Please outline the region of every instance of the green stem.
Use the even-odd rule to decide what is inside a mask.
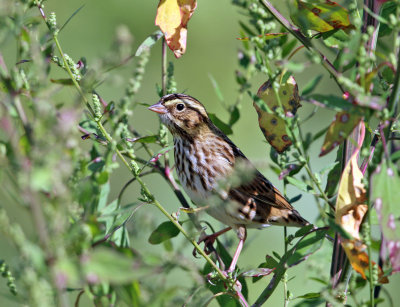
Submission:
[[[73,76],[72,72],[66,60],[60,44],[58,40],[57,34],[53,34],[53,38],[59,52],[63,60],[64,65],[68,73],[71,78],[73,83],[84,101],[86,106],[87,107],[89,111],[91,116],[94,117],[94,111],[89,103],[88,99],[87,99],[82,90],[82,89],[77,81]]]
[[[304,149],[300,147],[300,144],[304,144],[304,142],[303,141],[298,139],[295,133],[292,133],[294,146],[300,156],[301,156],[303,161],[298,161],[302,163],[303,163],[304,166],[309,177],[317,188],[320,193],[320,194],[328,206],[329,206],[334,210],[331,205],[327,196],[320,183],[314,175],[309,164],[309,160]],[[320,210],[322,218],[326,216],[325,212],[322,208]],[[300,127],[297,121],[297,128],[300,132]]]

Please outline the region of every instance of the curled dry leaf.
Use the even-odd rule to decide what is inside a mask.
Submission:
[[[347,164],[344,170],[340,181],[338,195],[336,205],[335,221],[339,225],[349,234],[352,236],[352,239],[347,239],[341,238],[341,243],[350,262],[354,270],[361,274],[361,275],[366,280],[366,273],[369,268],[369,258],[366,252],[366,246],[361,240],[359,232],[362,221],[368,209],[366,202],[366,190],[362,181],[363,175],[357,164],[358,153],[361,147],[364,137],[365,127],[362,123],[362,135],[357,149],[353,154],[350,160]],[[384,283],[388,282],[387,278],[383,276],[383,271],[379,267],[379,282]]]
[[[160,27],[165,36],[167,44],[174,53],[177,58],[181,57],[185,52],[186,48],[187,30],[187,24],[197,6],[197,0],[160,0],[157,10],[155,24]]]
[[[255,101],[253,105],[258,114],[259,125],[267,141],[280,153],[284,152],[292,143],[286,131],[286,127],[285,120],[274,113],[279,106],[278,101],[273,89],[270,81],[266,81],[258,90],[257,95],[260,99],[264,101],[266,105],[272,112],[268,112],[268,110],[263,108]],[[300,106],[300,101],[297,84],[293,76],[290,76],[287,80],[285,84],[281,84],[278,93],[286,117],[294,115]]]

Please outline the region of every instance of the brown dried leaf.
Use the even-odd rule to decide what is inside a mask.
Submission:
[[[361,274],[361,275],[366,280],[366,273],[369,268],[369,258],[366,252],[366,246],[361,240],[359,232],[362,221],[368,209],[366,202],[367,198],[366,194],[366,190],[362,181],[363,175],[357,164],[358,154],[364,139],[365,127],[362,121],[362,131],[357,149],[346,166],[344,170],[340,181],[336,206],[335,220],[337,224],[341,226],[346,232],[352,236],[352,239],[345,239],[341,238],[341,243],[354,270]],[[379,282],[384,283],[388,282],[387,278],[383,276],[383,271],[379,268]]]
[[[174,53],[177,58],[181,57],[185,52],[186,48],[187,30],[187,24],[197,6],[197,0],[160,0],[157,10],[157,14],[155,24],[160,27],[165,36],[167,44]]]

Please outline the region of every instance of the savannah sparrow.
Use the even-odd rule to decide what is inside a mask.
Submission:
[[[162,122],[167,126],[173,136],[174,142],[174,154],[176,169],[179,179],[186,193],[197,206],[206,206],[209,214],[229,227],[215,234],[219,235],[232,228],[236,231],[239,239],[239,244],[228,271],[233,271],[246,237],[246,228],[262,228],[270,225],[293,226],[300,227],[308,224],[282,195],[248,160],[238,147],[219,129],[212,123],[203,105],[193,97],[183,94],[170,94],[161,98],[159,102],[148,108],[159,114]],[[238,184],[229,185],[229,179],[234,176],[234,171],[240,163],[253,175]],[[221,204],[214,205],[210,202],[216,202]],[[220,185],[220,181],[228,183]]]

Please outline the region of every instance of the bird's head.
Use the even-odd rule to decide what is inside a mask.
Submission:
[[[169,94],[161,98],[159,102],[149,107],[149,110],[153,111],[159,114],[161,120],[168,128],[174,136],[179,134],[190,135],[192,136],[200,133],[203,129],[207,128],[210,122],[208,115],[203,105],[199,101],[192,97],[184,94]]]

